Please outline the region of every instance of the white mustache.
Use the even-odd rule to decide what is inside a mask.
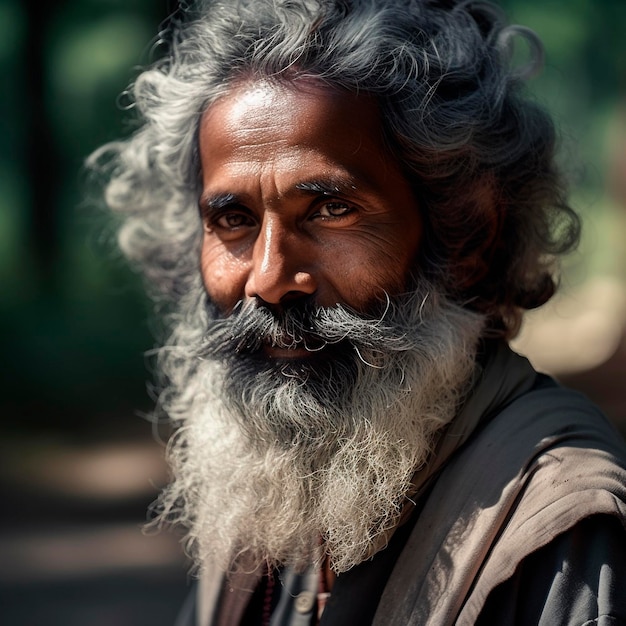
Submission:
[[[398,352],[420,348],[420,325],[421,312],[430,297],[427,293],[420,300],[411,303],[412,315],[407,319],[405,303],[388,299],[381,314],[375,317],[358,314],[344,306],[322,307],[299,306],[287,308],[278,313],[265,306],[258,306],[253,303],[240,303],[231,315],[213,320],[201,349],[202,356],[249,353],[259,352],[265,346],[288,349],[303,348],[311,352],[318,352],[330,346],[347,343],[358,352],[363,349],[375,352],[380,350]],[[403,299],[415,300],[414,295]]]

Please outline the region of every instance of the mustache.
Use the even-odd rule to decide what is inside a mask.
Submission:
[[[329,307],[321,307],[309,302],[301,302],[276,310],[253,301],[239,302],[229,316],[221,317],[209,310],[210,323],[201,346],[201,356],[212,357],[252,354],[259,353],[265,347],[290,349],[303,348],[312,353],[319,352],[327,348],[349,345],[358,352],[364,349],[371,355],[380,352],[398,352],[414,349],[422,311],[428,298],[427,294],[415,305],[407,307],[413,313],[408,316],[406,302],[393,301],[389,298],[372,314],[362,314],[340,304]]]

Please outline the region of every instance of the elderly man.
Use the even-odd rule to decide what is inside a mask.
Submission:
[[[173,29],[168,55],[139,75],[131,90],[142,123],[130,138],[102,147],[89,164],[105,175],[106,205],[123,216],[119,241],[128,258],[142,269],[170,333],[158,353],[161,388],[158,405],[176,427],[168,450],[174,478],[157,502],[155,523],[183,525],[199,579],[192,600],[181,614],[180,624],[380,624],[617,624],[626,621],[626,453],[623,441],[593,404],[538,372],[508,347],[524,310],[545,303],[555,290],[556,259],[576,245],[579,226],[554,163],[555,134],[549,117],[523,96],[523,78],[539,64],[541,45],[529,30],[507,25],[497,8],[485,2],[438,0],[232,0],[195,6]],[[513,37],[525,36],[535,54],[528,68],[511,64]]]

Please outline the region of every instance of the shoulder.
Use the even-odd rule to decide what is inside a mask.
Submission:
[[[482,455],[489,455],[481,463],[507,472],[501,479],[517,482],[520,488],[541,485],[542,492],[548,499],[595,486],[613,491],[618,495],[626,497],[626,441],[599,408],[581,393],[559,385],[543,376],[548,383],[541,384],[517,398],[500,410],[470,442],[468,448],[453,462],[466,467],[478,464]],[[486,480],[476,487],[488,487],[490,481]],[[496,481],[498,489],[503,481]]]
[[[513,576],[494,589],[489,596],[475,626],[508,623],[539,624],[603,624],[607,626],[626,623],[626,597],[623,592],[623,582],[626,578],[626,529],[614,516],[596,515],[579,522],[567,531],[558,536],[554,540],[519,563]]]
[[[595,513],[614,513],[626,520],[626,441],[598,407],[578,392],[558,385],[548,385],[533,390],[521,396],[500,412],[487,426],[475,442],[474,459],[492,449],[493,461],[487,461],[492,469],[509,467],[509,485],[515,485],[520,499],[514,512],[519,509],[529,518],[538,515],[547,519],[547,509],[556,522],[570,526],[577,521]],[[602,500],[607,500],[606,506],[599,506]]]
[[[626,515],[626,444],[623,438],[598,408],[580,393],[557,385],[549,385],[534,390],[518,398],[498,414],[477,437],[456,471],[483,462],[480,484],[476,488],[481,507],[495,507],[490,530],[494,535],[489,551],[464,612],[472,623],[493,590],[506,581],[515,580],[516,572],[538,568],[541,562],[548,561],[560,572],[558,582],[563,583],[565,576],[562,566],[574,576],[580,576],[593,565],[597,569],[589,579],[599,575],[609,561],[599,556],[611,554],[607,546],[622,545],[618,554],[624,562]],[[541,588],[547,592],[564,591],[573,580],[563,586],[545,585]],[[577,602],[583,602],[584,591],[580,591]]]

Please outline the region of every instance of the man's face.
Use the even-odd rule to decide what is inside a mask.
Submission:
[[[474,369],[474,347],[482,329],[482,318],[454,304],[423,276],[411,273],[423,232],[416,201],[398,163],[385,151],[378,110],[369,97],[341,94],[310,82],[288,87],[259,81],[239,86],[209,108],[201,121],[200,142],[203,188],[200,203],[205,227],[201,261],[204,285],[213,305],[197,307],[180,318],[175,343],[161,353],[171,387],[164,395],[167,410],[183,424],[169,451],[176,480],[163,496],[164,510],[186,525],[200,563],[225,567],[289,564],[298,567],[308,564],[321,534],[336,571],[346,571],[383,547],[398,521],[414,472],[428,460],[439,430],[452,419]]]
[[[418,248],[422,229],[415,197],[396,160],[383,145],[380,116],[374,101],[367,97],[341,93],[312,82],[290,87],[266,82],[243,83],[209,108],[202,120],[199,139],[203,188],[200,203],[204,226],[201,266],[204,283],[210,297],[223,313],[229,313],[237,302],[256,299],[278,308],[310,295],[316,306],[346,305],[360,312],[381,298],[403,292]],[[281,358],[300,355],[298,349],[270,348],[270,357]]]

